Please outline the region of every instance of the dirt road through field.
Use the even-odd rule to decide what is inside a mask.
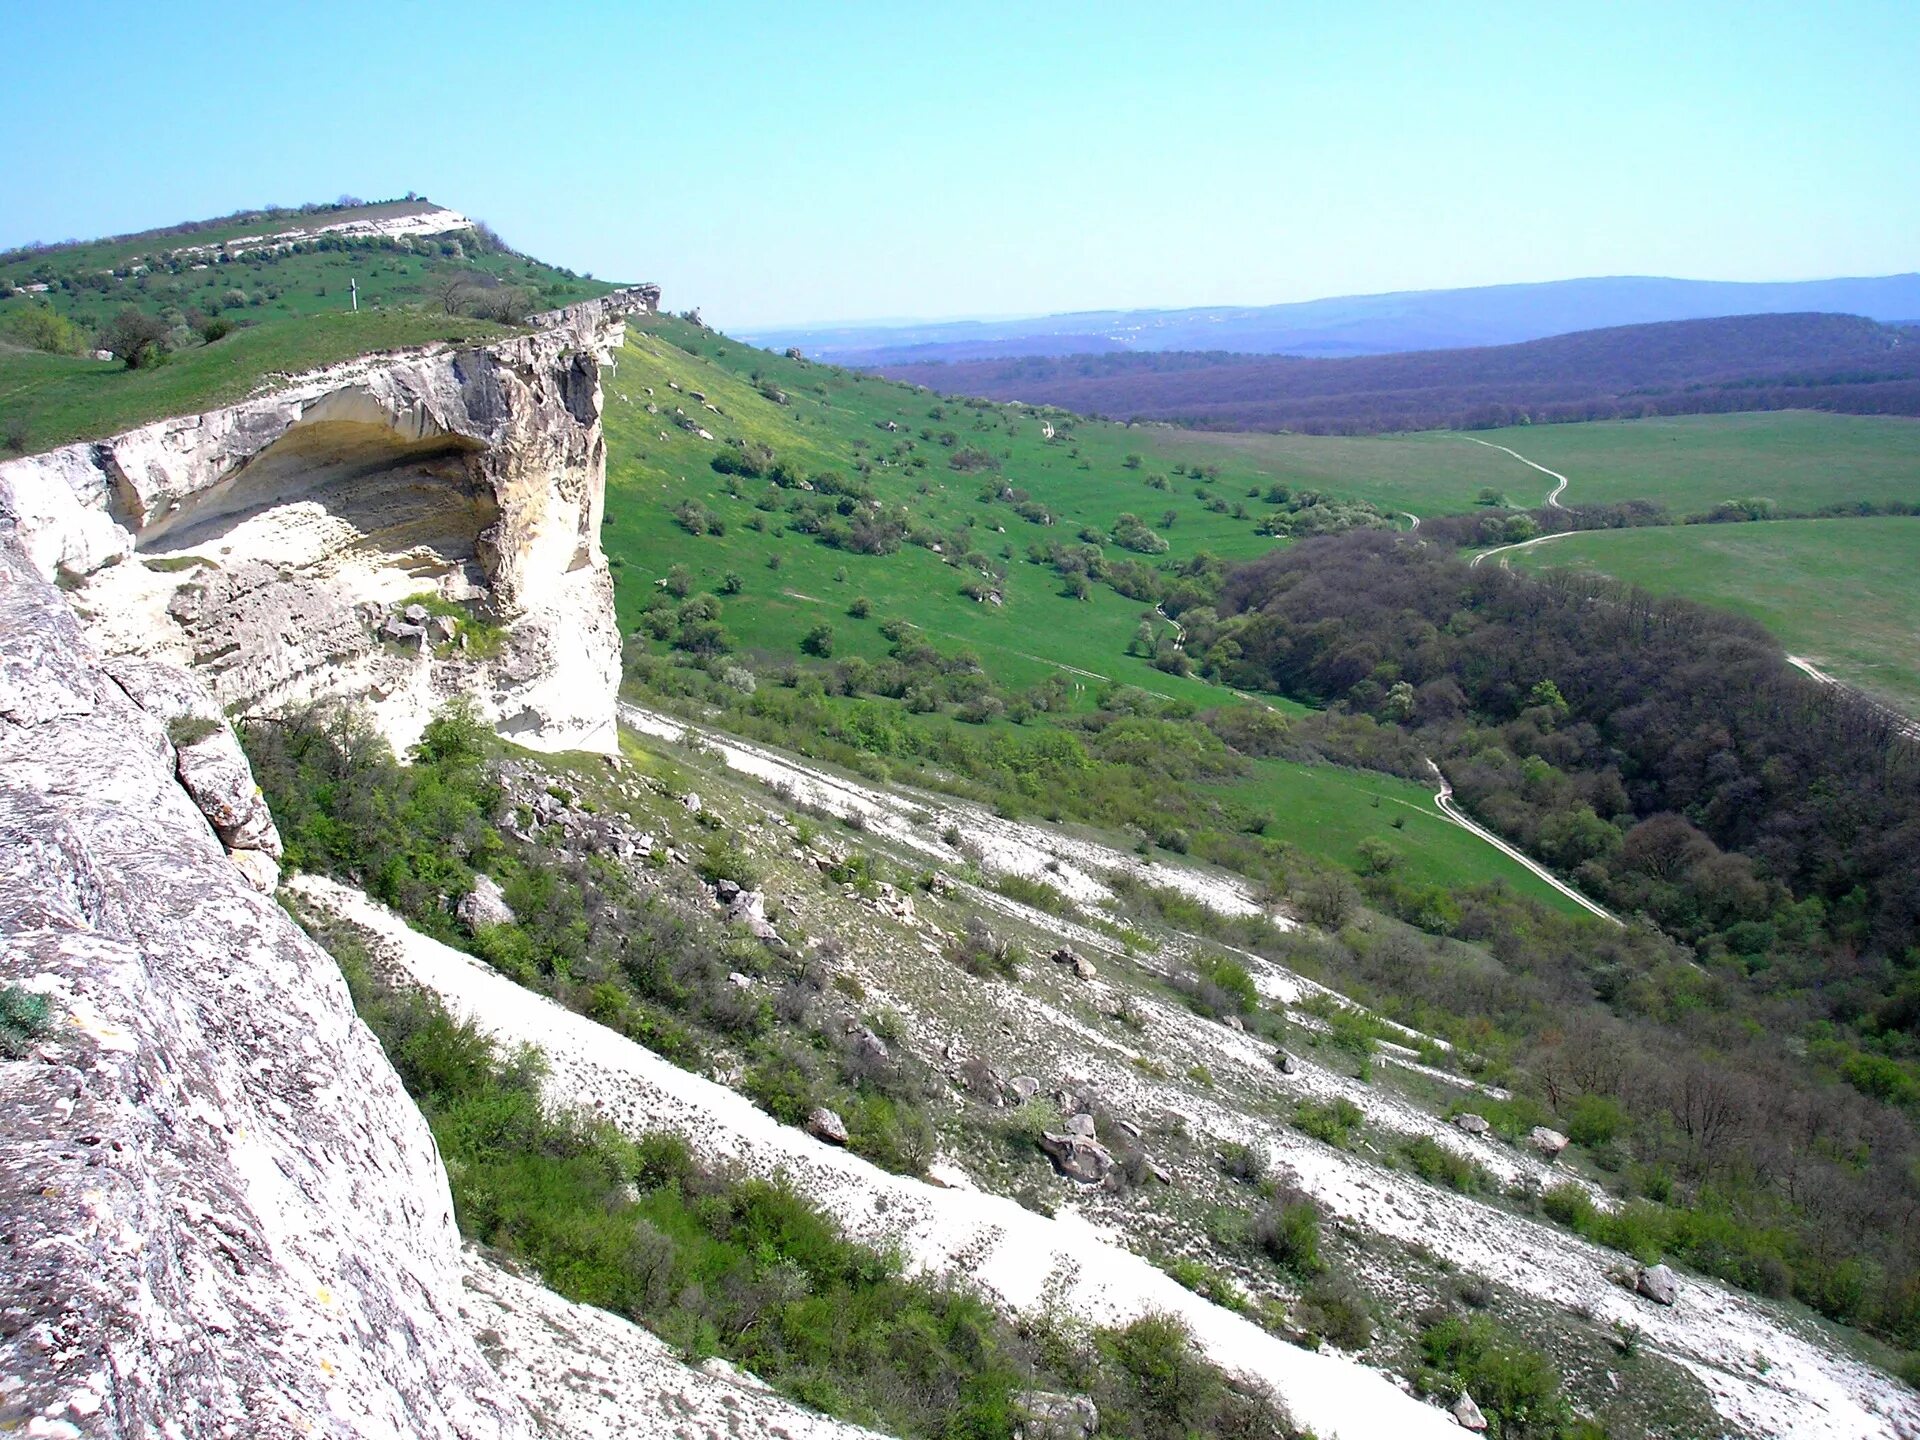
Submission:
[[[1616,925],[1623,923],[1608,911],[1579,892],[1521,851],[1470,819],[1452,800],[1453,788],[1435,762],[1429,759],[1427,763],[1439,784],[1434,803],[1445,816],[1526,868],[1544,882],[1594,915]]]

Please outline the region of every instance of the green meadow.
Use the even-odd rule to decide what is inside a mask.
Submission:
[[[1102,584],[1073,599],[1051,566],[1028,560],[1028,546],[1078,542],[1083,528],[1105,535],[1124,512],[1141,516],[1169,545],[1148,563],[1179,565],[1204,552],[1241,562],[1285,542],[1256,528],[1273,507],[1257,497],[1273,482],[1233,456],[1203,446],[1184,456],[1173,435],[1016,406],[970,406],[906,386],[766,354],[673,318],[633,325],[605,380],[609,486],[602,542],[612,563],[623,631],[633,632],[653,590],[676,571],[693,592],[714,592],[735,654],[775,665],[801,655],[805,636],[823,623],[833,628],[832,656],[882,660],[891,649],[881,625],[906,619],[944,651],[971,651],[998,686],[1019,690],[1058,676],[1068,688],[1070,710],[1089,710],[1108,681],[1204,707],[1236,703],[1231,691],[1159,669],[1128,647],[1143,620],[1164,636],[1172,624]],[[1414,883],[1456,887],[1498,879],[1558,909],[1572,905],[1508,859],[1441,817],[1423,787],[1381,774],[1262,758],[1234,782],[1195,789],[1265,821],[1265,832],[1324,862],[1358,869],[1360,841],[1375,836],[1393,851],[1395,875]],[[711,467],[717,453],[762,445],[803,475],[858,474],[879,500],[1006,567],[1000,605],[970,598],[961,591],[973,573],[911,542],[888,555],[853,554],[786,527],[789,491]],[[1005,485],[1029,492],[1054,523],[1033,524],[994,496]],[[690,499],[721,524],[696,535],[676,514]],[[968,449],[992,455],[991,470],[959,471],[950,462]],[[985,738],[1022,729],[1003,719],[957,729]],[[951,716],[924,715],[914,723],[955,729]],[[710,432],[707,440],[682,425],[682,418]],[[1301,707],[1268,700],[1282,714]]]
[[[1358,437],[1150,431],[1161,445],[1232,460],[1280,482],[1324,487],[1396,511],[1433,515],[1471,511],[1488,488],[1518,508],[1540,505],[1556,482],[1491,446],[1504,446],[1570,479],[1562,503],[1604,503],[1640,499],[1662,503],[1678,517],[1707,511],[1726,500],[1767,499],[1784,512],[1807,512],[1844,504],[1920,503],[1920,422],[1902,418],[1787,411],[1515,427],[1468,434],[1442,431]]]
[[[1790,652],[1910,713],[1920,715],[1920,516],[1887,516],[1668,527],[1580,533],[1512,553],[1511,563],[1531,569],[1569,565],[1596,570],[1657,592],[1680,595],[1742,613],[1764,623]]]

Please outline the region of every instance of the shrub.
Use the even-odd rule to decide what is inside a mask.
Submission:
[[[87,333],[67,317],[61,315],[45,300],[36,300],[12,309],[4,317],[4,332],[7,337],[33,349],[59,355],[80,355],[92,348]]]
[[[828,658],[833,654],[835,638],[832,625],[822,622],[809,629],[800,641],[800,647],[803,653],[820,658]]]
[[[1223,1174],[1242,1183],[1252,1184],[1264,1177],[1267,1166],[1267,1158],[1263,1152],[1242,1142],[1225,1142],[1221,1146],[1216,1160]]]
[[[21,1059],[34,1041],[49,1028],[50,1006],[47,997],[10,985],[0,990],[0,1058]]]
[[[1307,1333],[1347,1351],[1365,1350],[1374,1340],[1374,1327],[1371,1311],[1362,1292],[1349,1279],[1328,1275],[1317,1279],[1302,1296],[1298,1309],[1300,1325]]]
[[[1421,1351],[1434,1374],[1423,1376],[1427,1388],[1469,1392],[1488,1417],[1497,1423],[1501,1435],[1551,1434],[1572,1418],[1569,1406],[1560,1392],[1560,1378],[1544,1355],[1516,1341],[1486,1317],[1449,1316],[1426,1326],[1421,1335]]]
[[[1355,1135],[1364,1124],[1364,1113],[1350,1101],[1340,1096],[1328,1102],[1298,1102],[1291,1124],[1310,1136],[1342,1149],[1350,1149]]]
[[[1318,1208],[1310,1198],[1300,1196],[1284,1201],[1277,1201],[1261,1212],[1253,1221],[1252,1236],[1255,1245],[1272,1260],[1303,1277],[1317,1274],[1325,1267],[1320,1255],[1320,1218]]]
[[[169,327],[164,320],[129,306],[122,309],[101,333],[102,344],[120,358],[128,369],[151,368],[165,359],[165,342]]]
[[[1401,1151],[1416,1173],[1431,1183],[1440,1184],[1464,1194],[1472,1194],[1487,1188],[1487,1173],[1471,1160],[1456,1154],[1428,1136],[1421,1135],[1402,1144]]]

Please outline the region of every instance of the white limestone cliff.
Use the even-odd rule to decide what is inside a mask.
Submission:
[[[0,465],[0,496],[37,568],[60,584],[103,652],[160,659],[196,668],[227,713],[257,714],[331,695],[364,701],[396,748],[411,743],[438,702],[467,693],[503,732],[536,749],[614,749],[619,650],[610,577],[598,541],[606,478],[599,366],[630,313],[653,308],[658,291],[642,286],[535,318],[536,333],[472,349],[445,344],[351,361],[290,379],[244,402]],[[396,613],[419,596],[452,613],[440,628]]]

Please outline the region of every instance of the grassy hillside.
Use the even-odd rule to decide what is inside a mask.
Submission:
[[[1766,498],[1788,513],[1851,503],[1920,502],[1920,422],[1901,418],[1786,411],[1516,427],[1478,435],[1570,477],[1565,504],[1597,504],[1640,499],[1658,502],[1679,516],[1702,512],[1727,499]],[[1471,511],[1488,486],[1522,509],[1540,504],[1555,482],[1509,456],[1449,430],[1362,437],[1154,430],[1154,442],[1250,466],[1263,475],[1297,485],[1317,485],[1391,509],[1430,516]]]
[[[224,242],[341,222],[387,219],[435,208],[420,200],[262,213],[97,241],[16,251],[0,258],[0,454],[29,452],[232,401],[267,379],[377,350],[441,339],[478,340],[508,332],[498,323],[602,293],[614,287],[517,254],[482,227],[401,237],[329,236],[289,242],[291,249],[213,250]],[[138,370],[89,358],[95,348],[129,352],[115,322],[130,311],[152,319],[153,346]],[[350,285],[358,286],[358,313],[353,313]]]
[[[905,621],[943,655],[977,658],[981,674],[1002,695],[1053,687],[1050,711],[1014,719],[995,710],[967,720],[948,704],[916,714],[896,704],[876,724],[907,724],[951,747],[1028,743],[1058,717],[1088,714],[1118,683],[1190,709],[1239,703],[1232,693],[1155,661],[1135,635],[1148,625],[1163,662],[1176,627],[1146,603],[1093,583],[1079,599],[1044,555],[1047,546],[1099,543],[1107,556],[1137,561],[1164,575],[1196,563],[1246,560],[1285,540],[1262,532],[1262,521],[1307,513],[1266,502],[1269,483],[1235,457],[1181,459],[1172,437],[1017,407],[967,406],[888,382],[768,354],[665,317],[630,332],[606,385],[610,480],[603,543],[611,557],[623,630],[641,628],[665,581],[694,600],[710,595],[727,654],[767,675],[795,661],[821,669],[817,627],[831,628],[830,658],[882,664],[897,647],[892,622]],[[1442,819],[1424,787],[1391,777],[1267,758],[1248,761],[1243,774],[1195,793],[1323,862],[1359,869],[1362,839],[1390,846],[1409,884],[1460,885],[1495,879],[1556,908],[1567,903],[1528,873]],[[905,535],[889,554],[857,553],[800,530],[800,509],[844,503],[851,512],[898,516]],[[1131,512],[1167,542],[1163,554],[1136,555],[1113,544],[1114,525]],[[750,452],[804,480],[811,489],[713,469]],[[870,702],[828,694],[817,698],[822,716],[845,716]],[[871,492],[873,504],[825,489],[841,483]],[[1028,517],[1003,498],[1007,489],[1028,495]]]
[[[1884,517],[1638,529],[1577,534],[1513,554],[1513,563],[1535,569],[1559,566],[1592,568],[1661,593],[1677,594],[1734,610],[1764,623],[1788,649],[1910,714],[1920,714],[1920,591],[1912,581],[1920,571],[1920,517]]]
[[[5,419],[7,448],[33,454],[78,440],[109,435],[147,422],[237,401],[253,391],[268,375],[297,373],[371,352],[439,341],[481,341],[517,333],[511,328],[482,320],[419,309],[394,309],[356,314],[330,314],[265,323],[240,329],[214,342],[179,351],[161,366],[130,371],[122,365],[0,346],[0,413]]]

